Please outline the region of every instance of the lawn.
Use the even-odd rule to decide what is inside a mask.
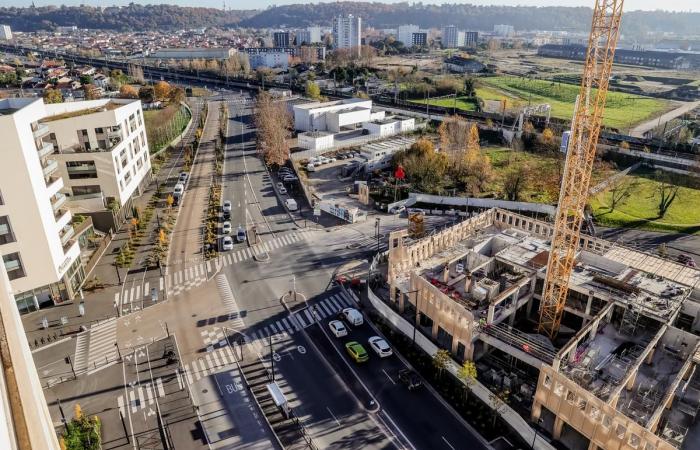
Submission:
[[[456,107],[458,110],[469,111],[476,111],[476,103],[467,97],[457,97],[456,102],[454,98],[432,99],[428,100],[428,103],[432,106],[438,106],[448,108],[452,108]],[[410,102],[418,104],[425,105],[427,101],[423,100],[410,100]]]
[[[184,130],[190,120],[190,113],[184,106],[170,105],[162,109],[145,110],[143,113],[149,144],[151,154],[155,153],[166,146]]]
[[[570,120],[572,116],[575,102],[579,89],[577,85],[515,77],[500,76],[479,79],[480,86],[477,90],[477,95],[486,100],[501,100],[506,93],[509,98],[510,107],[518,107],[529,102],[533,104],[547,103],[551,105],[553,117]],[[664,100],[617,92],[608,92],[604,121],[604,125],[620,129],[627,129],[656,116],[670,109],[670,104]]]
[[[667,231],[700,234],[700,183],[689,177],[680,177],[678,182],[680,186],[676,199],[671,205],[664,217],[658,218],[658,209],[659,195],[657,191],[659,185],[652,172],[646,171],[625,177],[630,181],[634,183],[633,194],[616,206],[614,211],[610,211],[611,198],[612,194],[609,190],[590,199],[590,204],[597,222],[605,226],[630,227],[658,231]]]
[[[520,201],[555,204],[559,194],[559,182],[560,172],[563,168],[563,160],[554,155],[546,155],[520,151],[514,151],[508,148],[500,147],[490,147],[483,150],[492,162],[494,178],[489,187],[489,194],[497,198],[504,198],[503,190],[504,179],[511,165],[526,163],[530,168],[530,176],[521,195]],[[615,170],[609,164],[596,161],[591,182],[592,186],[614,174]]]

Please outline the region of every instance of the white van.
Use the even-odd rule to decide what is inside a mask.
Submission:
[[[173,193],[176,195],[182,195],[182,194],[184,191],[184,185],[181,183],[177,183],[174,188],[174,189]]]
[[[361,313],[357,309],[353,308],[346,308],[342,310],[342,315],[347,322],[353,326],[357,327],[363,325],[363,317]]]
[[[290,198],[285,200],[285,205],[288,209],[290,211],[296,211],[298,208],[297,202],[293,199]]]

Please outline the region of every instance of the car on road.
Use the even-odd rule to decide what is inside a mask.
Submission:
[[[399,214],[403,213],[406,209],[407,208],[403,205],[399,205],[392,207],[389,211],[389,213],[394,214]]]
[[[363,346],[359,343],[355,341],[351,341],[347,343],[346,342],[345,347],[347,352],[354,361],[358,363],[365,362],[369,359],[369,357],[366,351]]]
[[[291,182],[298,181],[298,177],[297,177],[293,175],[286,175],[288,176],[284,176],[283,179],[284,182]]]
[[[183,194],[184,190],[184,185],[181,183],[177,183],[174,188],[173,194],[178,195],[178,196]]]
[[[333,163],[337,161],[335,157],[329,157],[327,158],[328,162],[329,163]]]
[[[345,326],[342,321],[338,320],[333,320],[329,322],[329,327],[332,333],[338,338],[342,337],[347,336],[348,332],[347,328]]]
[[[326,164],[330,163],[330,159],[324,156],[320,156],[319,159],[319,163],[322,164]]]
[[[187,180],[188,176],[188,173],[186,172],[180,172],[179,177],[179,182],[184,184]]]
[[[285,205],[288,209],[290,211],[296,211],[298,208],[297,202],[293,199],[286,199],[285,201]]]
[[[236,241],[239,242],[245,242],[246,240],[246,233],[243,227],[239,226],[237,230],[236,237]]]
[[[346,321],[353,326],[357,327],[363,325],[363,317],[361,313],[357,309],[353,308],[345,308],[341,311],[340,315],[342,319]]]
[[[225,234],[230,234],[232,231],[232,227],[231,222],[227,221],[225,221],[222,225],[222,233]]]
[[[368,342],[370,347],[375,351],[376,354],[382,358],[392,356],[393,352],[391,348],[387,342],[382,338],[378,336],[374,336],[369,338]]]
[[[225,200],[223,203],[222,207],[222,211],[225,213],[230,213],[232,209],[232,202],[229,200]]]
[[[278,176],[281,177],[285,176],[286,175],[294,175],[294,171],[292,169],[284,168],[283,168],[278,171]]]
[[[282,186],[278,188],[280,194],[283,195],[287,194],[287,189],[283,186]]]
[[[233,250],[233,241],[231,237],[229,236],[225,236],[222,240],[222,250],[225,251]]]
[[[399,370],[398,374],[398,378],[401,383],[407,387],[409,391],[413,390],[422,386],[422,381],[418,374],[414,371],[407,368]]]

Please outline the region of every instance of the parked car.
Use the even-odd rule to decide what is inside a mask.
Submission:
[[[348,332],[347,328],[345,326],[342,321],[337,320],[333,320],[329,322],[329,327],[332,333],[338,338],[342,337],[347,336]]]
[[[183,184],[187,181],[188,177],[188,173],[186,172],[180,172],[179,177],[179,183],[183,183]]]
[[[336,156],[337,159],[339,160],[343,160],[347,159],[347,155],[343,153],[338,153]]]
[[[222,247],[223,251],[228,251],[233,250],[233,241],[231,237],[229,236],[225,236],[222,240]]]
[[[288,194],[287,193],[287,189],[283,186],[282,186],[278,188],[279,193],[282,195]]]
[[[413,390],[422,386],[422,381],[416,372],[410,369],[401,369],[398,373],[398,377],[399,381],[407,387],[409,391]]]
[[[388,343],[382,338],[378,336],[374,336],[369,338],[368,342],[370,346],[375,352],[379,356],[382,358],[390,356],[394,353]]]
[[[246,240],[246,233],[243,227],[239,226],[236,235],[236,241],[239,242],[245,242]]]
[[[174,188],[173,194],[178,196],[182,195],[184,191],[184,185],[181,183],[177,183]]]
[[[307,163],[306,170],[309,172],[314,172],[316,171],[316,167],[313,163],[309,163],[308,165]]]
[[[399,214],[403,213],[406,209],[407,208],[403,205],[399,205],[392,207],[389,211],[389,213],[394,214]]]
[[[352,341],[345,344],[346,351],[354,361],[358,363],[365,362],[369,359],[369,357],[366,351],[363,346],[359,343],[355,341]]]
[[[358,327],[364,323],[362,314],[358,310],[354,308],[344,308],[340,314],[343,319],[353,326]]]
[[[230,234],[232,231],[232,227],[231,222],[227,221],[225,221],[222,226],[222,233],[225,234]]]
[[[232,202],[229,200],[225,200],[223,203],[222,207],[222,211],[225,213],[230,213],[232,209]]]
[[[290,174],[293,175],[294,173],[295,172],[291,169],[283,168],[278,171],[278,176],[282,176]]]
[[[296,211],[298,208],[298,206],[295,200],[293,199],[286,199],[285,201],[285,205],[288,209],[290,211]]]
[[[291,182],[298,181],[298,177],[297,177],[293,175],[286,175],[288,176],[284,176],[283,179],[284,182]]]

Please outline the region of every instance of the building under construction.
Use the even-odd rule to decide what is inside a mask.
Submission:
[[[495,392],[508,391],[510,407],[550,431],[553,437],[573,449],[699,449],[700,425],[694,421],[700,407],[700,344],[700,270],[586,235],[581,235],[559,330],[554,341],[538,332],[541,300],[554,225],[499,209],[491,209],[422,239],[412,239],[405,230],[392,233],[389,241],[386,299],[441,347],[450,350],[457,360],[476,360],[480,381]]]

